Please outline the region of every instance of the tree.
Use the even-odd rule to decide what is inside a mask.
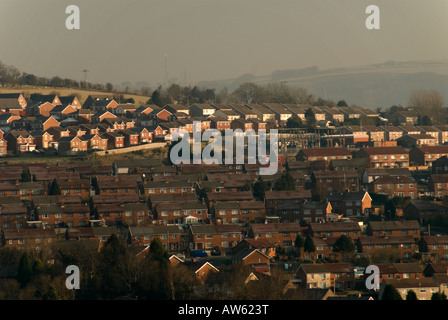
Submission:
[[[17,278],[22,287],[26,286],[28,283],[32,281],[33,277],[33,273],[31,260],[28,254],[28,253],[25,252],[21,257],[18,268],[18,274]]]
[[[274,185],[274,189],[277,190],[281,191],[286,190],[290,190],[295,191],[296,189],[296,183],[294,179],[291,175],[291,174],[287,172],[283,174],[275,181]]]
[[[418,300],[416,294],[413,290],[408,290],[406,296],[406,300]]]
[[[109,82],[107,83],[106,84],[106,90],[110,92],[112,92],[113,88],[113,84]]]
[[[306,122],[309,127],[315,127],[316,123],[316,120],[315,115],[312,109],[310,108],[308,108],[305,112],[305,116]]]
[[[447,300],[447,298],[445,294],[446,293],[434,292],[431,297],[431,300]]]
[[[256,84],[249,82],[241,84],[238,88],[234,90],[232,94],[235,98],[235,100],[239,101],[240,103],[249,104],[266,102],[267,93],[263,88]]]
[[[305,239],[304,244],[304,251],[310,253],[310,254],[316,251],[315,245],[313,240],[311,236],[308,234]]]
[[[348,255],[349,256],[355,252],[356,248],[351,238],[345,235],[341,235],[335,242],[333,249],[334,252],[340,252],[342,255],[342,259],[346,260]]]
[[[422,122],[424,114],[429,117],[432,123],[436,124],[440,124],[445,123],[446,118],[444,105],[444,101],[443,97],[439,92],[435,91],[429,91],[421,89],[412,91],[409,101],[409,106],[415,109],[415,113],[422,115]]]
[[[392,285],[391,284],[387,284],[384,289],[382,296],[382,300],[403,300],[400,294],[396,288]]]
[[[346,253],[350,253],[354,252],[356,248],[351,238],[345,235],[341,235],[335,242],[333,247],[333,251],[336,252]]]
[[[159,91],[157,90],[155,90],[152,94],[150,99],[151,103],[160,107],[164,106],[163,105],[163,102]]]
[[[294,242],[294,245],[298,252],[300,258],[301,253],[301,250],[304,246],[305,241],[300,233],[299,234],[298,233]]]
[[[32,177],[30,172],[28,168],[27,170],[23,170],[21,176],[21,182],[30,182],[32,181]]]
[[[340,106],[347,107],[348,107],[348,105],[346,101],[344,100],[340,100],[339,102],[338,100],[337,106],[342,107]]]
[[[56,178],[55,177],[51,184],[49,190],[49,195],[61,195],[61,190]]]
[[[289,128],[298,128],[302,127],[302,122],[300,118],[296,115],[291,116],[293,117],[288,118],[287,122],[286,123],[286,127]]]
[[[270,189],[269,184],[269,183],[265,181],[260,178],[259,180],[254,183],[253,189],[253,193],[254,197],[260,199],[260,200],[264,200],[265,196],[265,192],[269,190]]]

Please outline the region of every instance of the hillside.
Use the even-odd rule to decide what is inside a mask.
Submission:
[[[232,79],[201,82],[199,86],[214,88],[218,91],[224,88],[232,91],[245,82],[251,82],[262,85],[273,82],[284,82],[291,86],[300,86],[317,96],[337,101],[343,99],[349,103],[362,105],[370,108],[387,107],[400,104],[407,105],[412,90],[419,89],[434,90],[440,92],[448,103],[448,61],[415,61],[403,62],[389,61],[384,63],[368,65],[322,70],[315,66],[307,68],[292,70],[277,70],[268,75],[256,76],[248,74]]]
[[[59,96],[63,96],[76,95],[80,100],[82,104],[89,95],[102,94],[108,94],[107,92],[91,90],[85,90],[77,88],[47,87],[21,86],[17,87],[10,87],[0,88],[0,93],[9,93],[20,92],[24,94],[25,98],[28,98],[32,93],[49,94],[55,94],[55,93]],[[126,99],[133,98],[136,104],[143,105],[148,101],[149,97],[135,94],[123,94],[123,97]],[[122,93],[116,93],[117,95],[121,95]],[[115,93],[109,93],[112,95]]]

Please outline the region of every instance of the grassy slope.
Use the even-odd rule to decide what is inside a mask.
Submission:
[[[0,93],[15,93],[19,92],[23,94],[27,99],[32,93],[49,94],[56,94],[59,96],[63,96],[76,95],[82,104],[90,94],[108,94],[110,93],[91,90],[84,90],[76,88],[67,88],[39,87],[23,86],[21,87],[12,87],[0,88]],[[125,99],[132,98],[134,99],[136,104],[144,105],[148,101],[149,97],[144,96],[135,94],[123,94]]]

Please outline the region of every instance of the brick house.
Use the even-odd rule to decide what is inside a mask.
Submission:
[[[251,224],[248,233],[248,237],[257,240],[262,240],[260,239],[268,240],[285,249],[286,250],[294,250],[294,242],[298,234],[301,234],[301,228],[299,223],[261,223],[257,224]]]
[[[448,125],[434,125],[433,127],[439,130],[439,139],[438,144],[442,145],[448,142]]]
[[[434,174],[447,174],[448,172],[448,157],[446,156],[442,156],[436,160],[432,161],[431,166],[431,172]]]
[[[368,158],[370,163],[369,167],[376,168],[405,168],[409,167],[409,156],[407,152],[404,148],[398,146],[396,147],[362,147],[359,151],[355,153],[354,157],[361,158]]]
[[[411,290],[416,293],[417,300],[431,300],[433,293],[440,291],[440,287],[434,278],[424,277],[423,278],[413,279],[414,278],[404,279],[386,279],[381,282],[378,297],[379,300],[382,300],[384,290],[387,285],[392,285],[398,292],[403,300],[406,300],[407,293]]]
[[[59,97],[61,104],[65,105],[69,105],[73,106],[77,110],[82,108],[82,105],[79,100],[76,96],[61,96]]]
[[[307,202],[296,204],[298,203],[284,203],[280,204],[275,212],[279,217],[281,222],[294,222],[298,223],[302,221],[307,223],[316,222],[325,222],[328,218],[328,214],[332,213],[332,208],[330,203],[326,201],[321,202],[317,202],[307,201]]]
[[[437,144],[437,138],[427,134],[404,134],[404,135],[396,140],[398,145],[408,148],[418,146],[436,146]]]
[[[369,215],[372,209],[372,199],[367,191],[359,191],[357,192],[331,193],[326,197],[331,204],[333,212],[341,214],[348,217],[352,216],[365,217]]]
[[[48,246],[54,243],[57,239],[54,229],[17,229],[15,230],[2,230],[4,236],[5,242],[5,247],[22,248],[43,248]]]
[[[126,130],[121,130],[118,132],[124,136],[124,146],[127,147],[138,145],[139,145],[139,134],[129,129],[124,129]]]
[[[417,191],[417,184],[415,180],[410,177],[406,176],[398,176],[382,176],[378,178],[374,181],[369,184],[368,188],[370,193],[384,194],[389,196],[408,197],[412,199],[416,198],[418,194]]]
[[[122,148],[125,146],[124,141],[125,137],[121,134],[116,132],[106,132],[102,134],[99,136],[108,140],[108,149],[115,149]]]
[[[209,118],[211,124],[211,128],[214,129],[218,129],[216,130],[222,131],[227,129],[231,129],[231,121],[225,118],[212,116],[214,117],[212,117]]]
[[[382,263],[377,265],[380,271],[380,281],[387,279],[419,279],[424,277],[424,265],[419,262],[415,263],[410,262],[408,263]]]
[[[29,133],[34,137],[34,139],[37,149],[48,149],[52,147],[54,138],[52,134],[51,135],[48,131],[42,132],[44,131],[34,131]]]
[[[13,153],[20,153],[33,151],[37,148],[33,136],[27,131],[11,131],[6,134],[5,139],[7,141],[7,145],[8,149],[13,151]]]
[[[126,176],[124,175],[122,176],[103,176],[97,177],[96,181],[93,182],[93,184],[96,194],[103,195],[126,195],[133,194],[140,195],[140,186],[139,182],[140,178],[139,175],[130,175]]]
[[[352,158],[352,155],[348,149],[344,147],[334,147],[332,148],[308,148],[302,149],[297,153],[296,158],[297,161],[325,161],[328,165],[331,160],[338,159],[348,159]]]
[[[351,171],[334,171],[327,170],[323,171],[313,171],[311,176],[311,180],[312,186],[318,190],[322,193],[326,194],[332,192],[343,192],[350,191],[352,192],[359,191],[360,183],[358,172],[353,170]]]
[[[215,248],[219,249],[222,252],[228,252],[242,240],[242,230],[240,225],[234,224],[228,224],[224,225],[189,225],[188,237],[189,247],[192,250],[201,250],[210,251]]]
[[[189,106],[189,112],[190,116],[195,117],[207,117],[213,115],[216,110],[212,105],[208,104],[203,104],[195,103]]]
[[[423,226],[427,224],[428,220],[436,217],[442,215],[446,215],[448,212],[448,206],[447,206],[441,202],[417,201],[412,201],[403,208],[403,217],[406,219],[411,219],[418,220],[419,224]]]
[[[59,186],[61,190],[61,195],[65,196],[76,195],[74,196],[79,196],[84,199],[88,198],[91,194],[92,187],[89,179],[70,179],[68,180],[61,179],[57,180]]]
[[[6,139],[5,141],[5,139],[1,137],[0,140],[0,157],[7,155],[8,147],[8,143]]]
[[[358,249],[358,253],[361,253],[369,255],[374,255],[378,254],[385,253],[391,254],[400,259],[411,259],[418,250],[416,242],[413,236],[408,235],[398,236],[367,236],[359,237],[357,244]]]
[[[431,167],[433,161],[437,160],[441,157],[448,155],[448,146],[444,145],[445,146],[425,146],[415,147],[409,151],[409,159],[410,163],[420,166],[427,166]]]
[[[229,202],[219,202],[213,204],[209,211],[215,221],[219,221],[222,223],[233,223],[258,222],[262,222],[264,218],[265,207],[263,201],[231,201]]]
[[[349,290],[350,289],[355,289],[356,284],[355,283],[354,271],[349,263],[333,263],[311,264],[302,263],[299,267],[296,273],[296,277],[301,280],[301,287],[305,289],[323,289],[332,288]]]
[[[256,249],[258,250],[267,256],[273,258],[276,256],[276,252],[277,244],[269,240],[265,239],[261,239],[245,238],[235,246],[232,251],[234,255],[241,251],[248,249]]]
[[[88,205],[82,204],[65,204],[61,206],[62,210],[62,222],[69,227],[85,227],[89,226],[90,214],[90,209]]]
[[[69,154],[81,152],[86,152],[88,149],[88,142],[81,139],[80,137],[76,136],[66,136],[68,137],[63,137],[58,140],[58,152],[61,154]]]
[[[27,207],[22,203],[13,203],[9,204],[0,204],[0,225],[1,229],[16,229],[23,228],[27,227],[28,215],[28,211]]]
[[[446,174],[431,174],[428,180],[428,190],[430,194],[438,198],[442,198],[446,196],[448,196],[448,174],[444,173]]]
[[[53,135],[53,140],[57,142],[61,138],[70,136],[70,130],[67,128],[63,128],[58,126],[56,127],[51,127],[47,130],[46,131],[52,135]]]
[[[427,256],[430,255],[430,261],[434,261],[437,262],[441,260],[448,260],[448,235],[435,235],[431,236],[425,235],[420,238],[418,243],[419,247],[419,252]],[[448,268],[446,268],[444,272],[448,272]]]
[[[274,214],[278,211],[278,207],[282,204],[282,205],[288,203],[297,205],[306,201],[311,200],[312,196],[310,190],[306,190],[302,191],[265,191],[265,198],[266,214],[269,215]]]
[[[343,235],[344,235],[350,238],[354,241],[361,236],[361,228],[358,222],[328,222],[324,223],[310,223],[309,234],[313,237],[327,238],[330,237],[338,238]]]
[[[207,193],[206,198],[205,200],[208,207],[211,208],[214,203],[223,202],[245,201],[255,201],[252,192],[248,191],[243,191],[239,192],[234,192],[212,193]]]
[[[146,196],[153,194],[168,193],[180,194],[185,193],[194,193],[195,190],[191,182],[183,180],[179,180],[175,179],[176,180],[154,181],[148,181],[143,184],[143,189]]]
[[[384,126],[380,127],[384,130],[385,134],[385,137],[386,141],[394,141],[401,137],[403,134],[403,130],[395,126],[387,125],[388,126]]]
[[[383,235],[394,236],[412,236],[416,240],[420,239],[421,232],[419,223],[415,220],[405,220],[401,221],[369,221],[366,230],[366,234],[372,236],[379,236]]]
[[[149,143],[151,143],[153,139],[153,135],[152,134],[147,128],[143,127],[135,127],[130,129],[128,129],[138,134],[139,145],[140,144]]]
[[[7,108],[19,106],[21,109],[25,109],[27,106],[27,102],[22,93],[1,93],[0,96],[0,109],[7,109]]]
[[[251,266],[254,271],[261,273],[265,273],[270,274],[270,264],[272,257],[265,254],[260,250],[251,248],[246,248],[248,249],[241,250],[237,253],[232,255],[232,264],[235,265],[247,266]]]
[[[129,227],[128,236],[128,240],[131,245],[139,247],[149,247],[152,241],[157,238],[161,241],[163,247],[170,252],[179,250],[184,249],[184,230],[180,227],[176,225],[156,225],[152,226],[133,226]]]
[[[183,223],[205,223],[208,218],[208,210],[205,204],[197,202],[168,202],[164,203],[159,203],[155,204],[153,211],[153,218],[161,222],[170,223],[182,224]]]
[[[107,150],[108,145],[108,141],[106,138],[102,137],[98,134],[87,134],[80,137],[81,140],[87,142],[87,146],[88,150]]]

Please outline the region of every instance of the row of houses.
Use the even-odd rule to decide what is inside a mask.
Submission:
[[[351,146],[356,145],[382,143],[396,144],[404,147],[444,145],[448,143],[448,125],[443,125],[421,126],[406,124],[396,126],[389,124],[376,126],[368,125],[361,126],[359,125],[350,125],[333,129],[330,134],[326,137],[330,145],[336,145]]]
[[[427,264],[415,263],[382,263],[376,265],[380,271],[379,286],[377,293],[376,299],[382,300],[386,286],[391,285],[396,289],[403,300],[405,300],[409,291],[415,292],[417,300],[431,300],[434,293],[448,294],[448,279],[447,268],[448,266],[446,262],[428,263]],[[328,300],[337,299],[336,290],[354,290],[362,288],[365,292],[365,284],[364,269],[347,263],[328,263],[326,264],[301,264],[296,273],[296,283],[303,288],[314,294],[313,299]],[[365,299],[373,300],[372,295],[366,295]]]

